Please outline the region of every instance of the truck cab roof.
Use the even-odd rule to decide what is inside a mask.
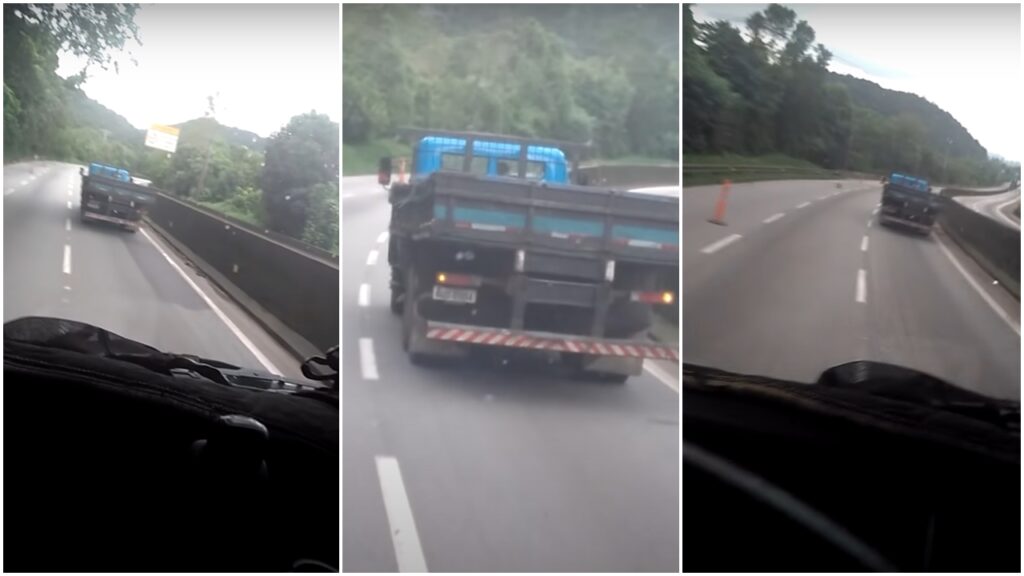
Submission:
[[[889,183],[898,186],[921,192],[928,192],[930,188],[929,182],[923,178],[919,178],[897,172],[891,172],[889,179]]]
[[[473,139],[472,144],[470,172],[481,175],[522,177],[532,179],[563,183],[568,181],[567,158],[563,151],[554,147],[542,145],[526,145],[527,174],[514,174],[521,153],[523,144],[496,140],[479,140]],[[464,160],[467,150],[467,139],[448,136],[425,136],[419,140],[415,161],[415,174],[421,177],[440,170],[464,171]]]

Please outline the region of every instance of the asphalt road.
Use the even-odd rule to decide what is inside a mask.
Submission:
[[[925,238],[878,225],[874,211],[880,199],[881,184],[865,181],[783,181],[732,185],[728,200],[725,227],[709,223],[720,191],[718,186],[684,188],[683,360],[739,372],[812,382],[826,368],[860,358],[888,362],[921,370],[967,388],[998,397],[1020,399],[1020,305],[983,273],[976,264],[940,233]]]
[[[528,367],[520,370],[469,365],[422,368],[411,365],[401,348],[399,319],[389,312],[386,232],[390,210],[386,196],[373,177],[342,179],[343,281],[343,570],[366,572],[423,569],[434,571],[585,571],[674,572],[679,570],[679,381],[664,373],[674,368],[653,368],[662,378],[646,372],[623,386],[589,384]]]
[[[52,162],[32,162],[4,166],[3,235],[3,321],[31,315],[60,317],[90,323],[168,352],[191,353],[251,368],[266,369],[291,377],[300,377],[298,362],[205,278],[198,275],[154,231],[144,228],[135,235],[101,223],[81,223],[79,217],[80,179],[77,166]]]
[[[1021,196],[1021,188],[1002,193],[972,196],[962,196],[954,197],[954,200],[975,211],[1005,225],[1020,230],[1020,221],[1013,213],[1014,208],[1020,204]]]

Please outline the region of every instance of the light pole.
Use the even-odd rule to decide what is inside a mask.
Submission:
[[[943,170],[942,174],[943,178],[943,184],[948,184],[947,180],[948,176],[947,171],[947,166],[949,151],[951,145],[952,139],[947,137],[947,146],[944,153]]]
[[[208,170],[213,137],[212,129],[207,135],[207,143],[204,161],[197,188],[197,196],[202,197],[204,189],[205,181]],[[207,97],[208,105],[207,116],[215,122],[215,98],[219,93]]]

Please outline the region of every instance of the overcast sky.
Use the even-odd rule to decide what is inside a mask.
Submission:
[[[806,20],[816,32],[816,41],[825,45],[834,54],[830,70],[871,80],[886,88],[918,94],[952,114],[989,152],[1017,162],[1022,159],[1021,110],[1024,97],[1022,93],[1020,27],[1020,4],[786,4],[796,12],[798,20]],[[746,17],[765,8],[768,4],[698,4],[693,8],[696,20],[727,20],[744,30]]]
[[[315,110],[340,122],[341,96],[340,38],[338,5],[207,5],[166,4],[141,6],[136,16],[141,46],[131,41],[126,47],[139,63],[131,64],[126,52],[120,56],[120,74],[93,66],[83,88],[89,96],[128,119],[134,125],[143,129],[154,123],[173,124],[203,116],[208,95],[218,93],[215,118],[223,124],[248,130],[265,137],[283,127],[292,116]],[[82,61],[62,55],[59,73],[65,77],[81,70]]]

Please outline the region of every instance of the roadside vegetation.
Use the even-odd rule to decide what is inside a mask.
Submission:
[[[37,158],[79,163],[100,162],[120,166],[152,181],[155,187],[259,227],[285,234],[337,255],[339,125],[326,116],[312,112],[296,116],[269,138],[217,123],[212,100],[206,116],[177,125],[181,132],[175,154],[144,147],[144,133],[115,112],[88,98],[80,88],[92,66],[113,67],[110,55],[122,49],[128,40],[139,39],[134,19],[137,5],[89,4],[50,5],[4,4],[4,163]],[[56,72],[61,49],[89,58],[89,66],[75,77],[61,78]]]
[[[678,7],[674,5],[346,5],[344,12],[344,171],[349,174],[374,173],[380,152],[397,150],[391,146],[398,128],[412,126],[437,129],[471,130],[592,143],[595,158],[679,162],[678,114]]]
[[[969,185],[992,185],[1018,178],[1021,166],[993,158],[951,115],[918,95],[887,90],[871,82],[827,70],[833,54],[824,45],[815,42],[815,31],[793,9],[774,4],[747,17],[744,30],[724,21],[698,23],[693,17],[692,5],[684,5],[683,24],[683,151],[686,158],[701,158],[707,164],[731,154],[745,156],[744,163],[778,154],[808,162],[823,169],[883,174],[896,170],[922,175],[938,183]]]

